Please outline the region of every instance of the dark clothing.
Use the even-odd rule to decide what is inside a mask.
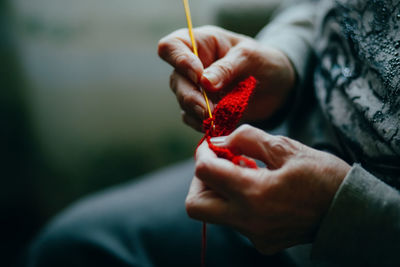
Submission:
[[[201,242],[201,223],[190,219],[185,212],[184,203],[188,187],[193,176],[194,165],[192,160],[159,171],[143,178],[139,181],[119,186],[89,197],[74,205],[59,216],[44,230],[29,251],[29,267],[98,266],[136,266],[140,267],[153,266],[200,266]],[[284,252],[269,258],[256,251],[247,241],[229,228],[213,225],[208,225],[207,266],[278,266],[295,266],[286,258]]]

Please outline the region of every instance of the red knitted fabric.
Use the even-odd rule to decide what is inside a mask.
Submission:
[[[199,144],[205,140],[207,140],[210,149],[214,151],[218,157],[228,159],[237,165],[246,166],[252,168],[257,168],[256,163],[252,160],[235,153],[228,148],[220,147],[214,145],[210,142],[211,137],[223,136],[228,135],[233,132],[241,118],[248,105],[249,98],[253,94],[257,81],[252,75],[238,84],[235,88],[222,98],[214,110],[212,118],[208,118],[203,121],[203,125],[205,130],[205,136],[201,139]]]

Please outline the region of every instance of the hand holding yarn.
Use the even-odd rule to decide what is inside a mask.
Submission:
[[[257,83],[254,77],[250,76],[238,84],[235,88],[222,98],[216,107],[211,118],[208,118],[203,121],[203,126],[205,130],[205,136],[200,140],[199,145],[205,140],[206,140],[211,150],[219,157],[227,159],[238,165],[246,166],[252,168],[258,168],[254,161],[236,153],[228,148],[215,146],[210,141],[211,137],[216,137],[228,135],[234,131],[245,112],[249,101],[253,93]]]
[[[186,201],[186,208],[190,217],[210,223],[222,224],[232,227],[248,237],[259,251],[266,254],[272,254],[285,248],[304,243],[312,242],[318,229],[322,219],[326,213],[339,186],[351,167],[347,163],[333,155],[313,149],[287,137],[273,136],[253,127],[244,124],[227,137],[220,138],[218,147],[224,147],[239,154],[260,160],[266,164],[267,168],[244,168],[224,159],[219,158],[209,147],[205,141],[197,148],[195,174]]]
[[[194,29],[199,54],[199,58],[194,55],[187,29],[182,29],[174,32],[160,40],[158,50],[159,56],[175,68],[170,79],[170,87],[175,94],[182,111],[183,121],[196,130],[203,131],[203,121],[207,116],[207,109],[203,96],[197,86],[200,86],[207,91],[210,101],[211,110],[217,104],[226,93],[230,91],[240,82],[252,74],[258,82],[254,97],[249,104],[248,110],[242,119],[251,120],[267,119],[282,106],[290,93],[294,89],[295,77],[293,67],[285,54],[274,48],[263,46],[251,38],[212,26],[205,26]]]

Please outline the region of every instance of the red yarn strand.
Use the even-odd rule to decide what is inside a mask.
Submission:
[[[212,118],[208,118],[203,121],[203,126],[205,130],[205,134],[198,144],[198,147],[205,139],[207,142],[209,147],[218,157],[227,159],[237,165],[246,166],[250,168],[257,168],[256,163],[252,160],[243,156],[236,154],[229,149],[213,145],[210,141],[211,137],[223,136],[228,135],[233,132],[243,115],[248,105],[249,100],[255,89],[257,82],[253,76],[251,76],[238,84],[233,90],[223,97],[214,110]]]
[[[211,142],[211,137],[223,136],[228,135],[233,132],[243,115],[248,105],[249,100],[255,89],[257,82],[253,76],[251,76],[238,84],[233,90],[223,97],[214,110],[213,116],[204,120],[203,125],[205,130],[205,134],[199,142],[197,147],[205,140],[206,140],[210,149],[219,157],[229,160],[235,164],[241,166],[245,166],[249,168],[257,168],[256,161],[235,153],[228,148],[216,146]],[[203,221],[202,234],[201,266],[205,267],[207,235],[206,223]]]
[[[202,267],[206,267],[206,263],[205,261],[206,257],[207,241],[207,226],[206,222],[203,222],[202,229],[202,246],[201,261],[201,265]]]

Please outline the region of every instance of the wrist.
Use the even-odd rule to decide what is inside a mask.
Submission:
[[[260,62],[257,67],[256,76],[259,80],[259,84],[252,102],[248,110],[246,118],[247,120],[261,128],[272,128],[278,126],[282,121],[291,111],[296,98],[296,86],[297,76],[294,68],[290,60],[284,53],[277,49],[269,47],[262,46],[261,51]]]
[[[335,156],[328,154],[327,162],[330,162],[329,167],[322,169],[321,175],[324,186],[320,188],[320,192],[321,198],[319,202],[320,205],[318,209],[319,211],[318,222],[317,222],[313,236],[313,240],[319,228],[321,223],[328,212],[332,204],[333,200],[345,178],[351,170],[351,166],[339,158]]]

